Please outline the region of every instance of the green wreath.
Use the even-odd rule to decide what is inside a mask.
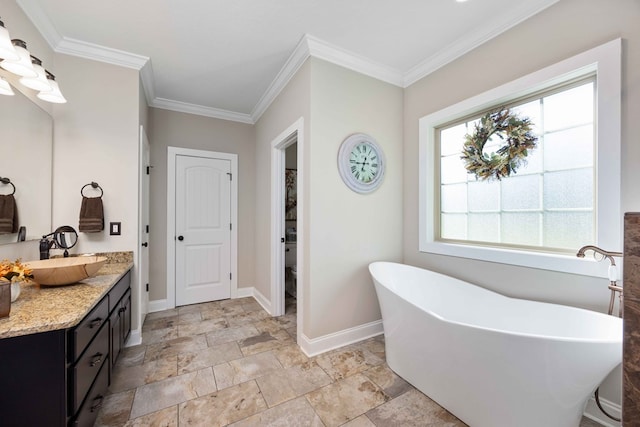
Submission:
[[[495,179],[500,180],[516,172],[519,167],[525,164],[528,151],[534,149],[537,144],[537,137],[532,134],[532,122],[527,117],[521,118],[516,114],[511,113],[509,109],[499,109],[501,110],[488,113],[476,124],[474,134],[466,134],[461,157],[468,172],[475,174],[476,178],[483,180]],[[503,145],[496,151],[489,154],[483,153],[484,146],[490,138],[494,135],[507,142]]]

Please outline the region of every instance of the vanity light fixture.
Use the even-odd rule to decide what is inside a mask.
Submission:
[[[17,75],[24,77],[37,77],[37,73],[32,64],[31,60],[31,56],[29,52],[26,48],[26,44],[24,41],[17,39],[12,40],[13,45],[19,56],[19,60],[12,60],[6,59],[0,62],[0,67]]]
[[[3,95],[13,96],[15,94],[14,93],[10,85],[7,80],[6,80],[2,77],[0,77],[0,94]]]
[[[55,80],[55,76],[49,72],[45,70],[47,79],[50,86],[51,86],[51,90],[47,91],[42,91],[37,94],[38,98],[48,102],[55,103],[66,103],[67,101],[64,97],[61,92],[58,84]]]
[[[34,78],[30,77],[23,77],[19,80],[21,84],[31,89],[42,92],[48,92],[52,90],[52,86],[47,78],[46,71],[42,66],[41,60],[31,55],[31,59],[33,67],[37,73],[37,77]]]
[[[11,41],[8,30],[4,27],[4,23],[0,19],[0,58],[5,59],[15,60],[19,60],[19,56],[14,47]]]

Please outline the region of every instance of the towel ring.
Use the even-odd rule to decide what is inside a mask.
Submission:
[[[7,184],[12,186],[13,190],[11,193],[10,193],[6,195],[11,195],[15,194],[16,188],[14,184],[12,183],[10,179],[5,177],[5,178],[0,177],[0,182],[6,185]]]
[[[84,196],[83,191],[86,187],[90,186],[95,189],[99,189],[100,191],[100,195],[97,197],[102,197],[103,195],[103,190],[98,183],[94,182],[91,182],[91,183],[84,185],[81,189],[81,194],[84,198],[85,197],[87,196]]]

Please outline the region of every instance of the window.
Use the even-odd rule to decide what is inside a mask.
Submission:
[[[621,250],[622,234],[620,199],[620,83],[621,43],[618,39],[420,119],[419,243],[420,251],[531,267],[606,277],[606,269],[591,260],[579,260],[574,254],[584,244],[594,244],[610,250]],[[510,176],[499,181],[480,181],[466,171],[460,155],[465,133],[472,133],[474,124],[484,113],[505,105],[532,120],[539,140],[526,165]],[[500,139],[486,143],[485,152],[500,146]]]
[[[475,125],[486,110],[463,121],[436,128],[436,147],[439,152],[439,223],[437,239],[443,241],[457,241],[500,246],[542,249],[552,252],[573,252],[586,242],[595,242],[594,175],[594,124],[595,78],[589,78],[537,94],[533,98],[514,102],[509,108],[521,117],[527,117],[533,122],[533,131],[538,137],[537,147],[531,151],[526,164],[519,168],[515,174],[501,180],[483,181],[468,173],[460,156],[465,135],[473,133]],[[494,136],[485,146],[485,153],[495,152],[502,144],[502,140]]]

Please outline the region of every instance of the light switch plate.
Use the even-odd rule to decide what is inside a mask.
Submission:
[[[121,222],[110,222],[110,235],[121,235]]]

